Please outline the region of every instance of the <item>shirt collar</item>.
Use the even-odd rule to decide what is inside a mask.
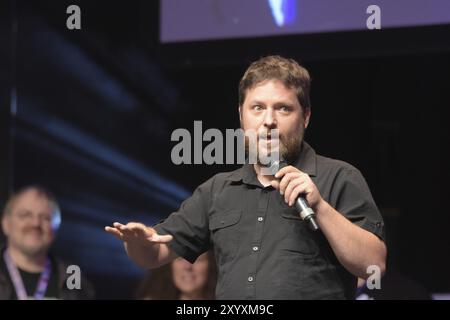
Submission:
[[[294,166],[303,172],[308,174],[310,176],[316,176],[317,172],[317,156],[315,151],[306,141],[302,141],[302,149],[300,155],[297,160],[293,163],[293,167]]]
[[[256,174],[254,168],[252,164],[245,163],[242,167],[238,169],[231,173],[231,175],[226,179],[233,182],[241,182],[241,181],[246,184],[261,186],[261,185],[256,176]]]

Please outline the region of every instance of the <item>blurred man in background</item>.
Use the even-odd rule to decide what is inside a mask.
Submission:
[[[67,280],[71,274],[67,274],[67,266],[49,253],[50,248],[55,239],[56,234],[61,222],[61,215],[58,203],[53,195],[48,191],[38,186],[30,186],[24,188],[11,196],[4,209],[2,219],[2,228],[7,240],[6,246],[1,248],[0,261],[0,299],[24,300],[29,299],[89,299],[94,297],[94,292],[92,287],[85,279],[81,279],[81,289],[68,289]]]

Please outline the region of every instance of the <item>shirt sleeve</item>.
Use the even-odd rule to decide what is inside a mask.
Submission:
[[[374,201],[368,186],[360,171],[355,168],[345,168],[340,173],[337,196],[336,203],[336,210],[342,214],[352,222],[364,229],[378,236],[381,240],[385,241],[385,228],[383,219]]]
[[[210,241],[208,211],[212,178],[198,187],[191,196],[182,203],[178,211],[172,213],[163,221],[154,226],[158,234],[164,235],[169,234],[173,236],[173,240],[167,244],[175,253],[192,263],[196,260],[198,256],[209,249],[210,245]]]

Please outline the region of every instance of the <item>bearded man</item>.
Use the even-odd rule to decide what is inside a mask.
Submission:
[[[371,275],[367,270],[378,270],[379,274],[384,273],[387,250],[384,241],[384,223],[362,174],[350,164],[318,155],[303,138],[311,117],[309,72],[295,61],[278,56],[266,56],[252,63],[239,83],[239,115],[242,129],[257,132],[257,148],[246,148],[249,157],[253,150],[266,158],[275,152],[289,163],[273,175],[268,173],[263,162],[246,163],[236,171],[217,174],[198,187],[190,198],[184,201],[178,211],[173,213],[164,221],[152,227],[133,222],[125,224],[117,223],[105,229],[124,242],[125,248],[130,258],[142,267],[153,268],[169,262],[180,256],[191,262],[212,247],[214,251],[218,268],[217,299],[354,299],[358,277],[366,279]],[[319,230],[313,231],[302,218],[295,204],[298,197],[304,197],[314,214]]]

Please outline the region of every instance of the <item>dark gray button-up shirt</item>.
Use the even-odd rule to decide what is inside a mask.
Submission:
[[[172,234],[174,238],[169,245],[178,255],[193,263],[201,253],[211,248],[214,249],[219,272],[216,294],[218,299],[353,299],[356,288],[356,278],[343,268],[335,256],[324,235],[320,232],[312,232],[300,218],[295,208],[287,205],[277,189],[270,187],[263,187],[257,178],[252,165],[247,164],[237,170],[226,173],[219,173],[198,187],[190,198],[184,201],[178,211],[173,213],[163,222],[154,227],[159,234]],[[304,141],[299,158],[294,165],[302,171],[308,174],[316,185],[323,199],[352,222],[384,239],[384,226],[382,218],[375,204],[364,178],[356,168],[344,162],[320,156]]]

